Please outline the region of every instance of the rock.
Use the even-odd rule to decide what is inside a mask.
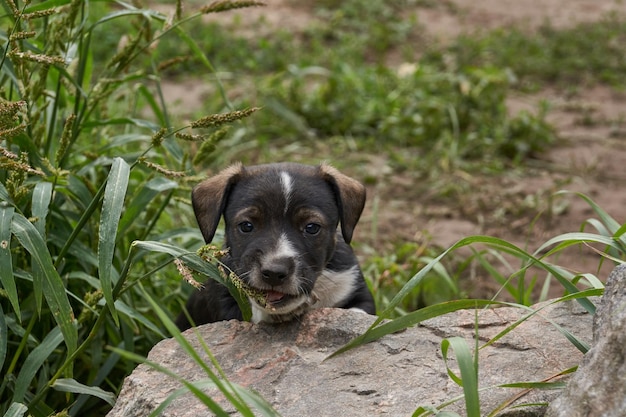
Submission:
[[[472,348],[476,311],[461,311],[430,320],[401,332],[387,336],[333,358],[325,360],[331,353],[354,337],[364,332],[375,318],[355,311],[335,309],[321,309],[309,313],[299,321],[283,324],[256,324],[234,321],[214,323],[198,327],[196,331],[208,346],[230,381],[256,390],[283,416],[357,416],[374,415],[409,416],[420,406],[437,406],[460,395],[463,390],[448,377],[441,353],[441,339],[451,336],[463,336]],[[513,382],[544,380],[579,363],[583,357],[544,316],[554,321],[588,343],[591,336],[592,319],[574,301],[549,306],[492,345],[480,350],[480,387],[487,387]],[[146,416],[181,386],[179,382],[142,363],[125,381],[117,402],[108,416]],[[526,391],[510,388],[492,388],[479,393],[483,412],[489,412],[502,405],[501,416],[540,416],[546,407],[534,406],[512,409],[510,405],[548,403],[559,393],[554,391]],[[189,381],[205,380],[208,376],[185,352],[174,339],[167,339],[154,346],[148,358]],[[521,309],[507,307],[478,311],[479,337],[483,343],[528,312]],[[210,415],[206,408],[189,392],[170,403],[161,415],[170,417]],[[210,364],[192,328],[185,333],[186,338]],[[212,397],[228,411],[235,411],[218,392],[212,392]],[[464,403],[460,400],[445,409],[464,415]]]
[[[546,415],[550,417],[570,417],[587,416],[620,417],[626,416],[626,263],[615,268],[608,278],[602,300],[594,317],[593,326],[593,346],[587,353],[563,394],[551,403]]]

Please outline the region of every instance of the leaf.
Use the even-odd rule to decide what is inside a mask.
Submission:
[[[512,305],[514,304],[489,300],[456,300],[428,306],[399,317],[395,319],[376,326],[376,322],[363,334],[353,339],[325,359],[326,360],[345,352],[351,349],[378,339],[386,335],[401,331],[411,326],[413,326],[425,320],[443,315],[452,312],[465,309],[469,309],[494,305]]]
[[[140,94],[145,98],[148,104],[158,121],[160,125],[165,126],[169,126],[170,124],[167,116],[165,112],[166,108],[161,109],[161,108],[155,99],[152,90],[142,83],[138,88],[137,91]],[[160,86],[161,85],[157,84],[156,88],[160,91]]]
[[[517,306],[530,312],[529,313],[508,326],[479,348],[482,349],[494,343],[510,332],[524,322],[544,309],[557,303],[582,298],[597,296],[601,296],[604,292],[603,288],[593,288],[573,294],[569,294],[544,304],[536,310],[530,307],[519,305]],[[584,341],[578,339],[566,329],[559,325],[551,319],[547,317],[543,317],[543,319],[549,322],[560,332],[578,349],[584,354],[588,351],[589,347]]]
[[[577,232],[575,233],[565,233],[550,239],[543,244],[535,251],[535,255],[542,253],[547,248],[555,244],[560,243],[556,247],[549,251],[545,256],[547,256],[566,247],[585,242],[593,242],[603,244],[620,251],[620,247],[618,246],[613,238],[591,233],[581,233]]]
[[[2,307],[0,303],[0,370],[3,369],[4,362],[6,358],[8,339],[8,330],[6,321]]]
[[[460,415],[454,412],[448,411],[438,411],[435,407],[430,407],[422,406],[417,409],[412,416],[415,417],[419,417],[432,414],[438,417],[460,417]]]
[[[130,166],[121,158],[115,158],[110,170],[105,190],[100,221],[98,248],[98,255],[99,275],[105,300],[108,307],[116,324],[119,325],[119,319],[114,304],[113,293],[112,272],[118,225],[124,205],[124,201],[129,180],[130,170]]]
[[[11,250],[11,224],[14,212],[14,208],[3,201],[0,205],[0,282],[4,289],[19,322],[22,320],[17,289],[13,272]]]
[[[93,196],[89,189],[86,185],[84,179],[79,177],[75,175],[69,175],[67,188],[70,193],[76,198],[72,200],[81,208],[81,211],[87,208],[90,204],[92,200]]]
[[[52,184],[48,182],[38,182],[33,189],[31,207],[32,217],[36,219],[33,224],[41,236],[44,241],[46,241],[45,226],[52,194]],[[32,272],[35,300],[37,308],[37,312],[41,314],[42,307],[43,285],[44,278],[43,273],[37,263],[33,263]]]
[[[51,387],[57,391],[91,395],[106,401],[110,406],[115,406],[115,395],[98,387],[93,387],[85,385],[71,378],[63,378],[55,380]]]
[[[12,201],[9,194],[7,189],[5,188],[4,184],[0,183],[0,199],[8,203],[12,203]]]
[[[40,3],[32,4],[26,8],[25,13],[32,13],[38,11],[47,10],[52,8],[59,7],[69,4],[72,0],[46,0]]]
[[[498,387],[507,388],[512,388],[535,389],[550,390],[559,389],[563,389],[567,386],[567,382],[521,382],[517,383],[511,383],[499,385]]]
[[[154,10],[146,9],[138,9],[134,7],[126,10],[121,10],[112,12],[106,15],[97,21],[90,29],[91,30],[98,25],[106,22],[112,20],[122,17],[129,16],[135,16],[140,15],[148,19],[153,18],[160,21],[166,21],[166,16]]]
[[[24,362],[16,381],[13,397],[13,402],[19,402],[23,401],[26,393],[31,383],[37,372],[44,363],[63,340],[63,335],[59,326],[50,331],[41,343],[32,350]]]
[[[466,341],[460,337],[451,337],[453,338],[444,339],[441,344],[442,353],[448,374],[456,383],[463,387],[467,416],[470,417],[480,417],[480,407],[478,389],[478,372],[477,365]],[[450,368],[448,364],[448,351],[450,347],[454,350],[461,377],[456,376]]]
[[[138,127],[145,128],[155,131],[161,127],[151,121],[142,119],[126,117],[119,117],[121,118],[92,120],[83,124],[84,127],[89,128],[93,128],[102,126],[121,125],[129,125]]]
[[[210,380],[222,393],[227,400],[244,416],[254,417],[254,415],[244,398],[249,400],[253,398],[253,403],[260,407],[260,409],[266,411],[265,415],[277,415],[270,405],[255,394],[250,393],[242,394],[236,386],[227,380],[217,361],[210,351],[208,347],[200,337],[200,341],[207,355],[210,359],[212,367],[207,364],[205,359],[196,351],[187,339],[181,333],[165,311],[158,305],[143,288],[141,288],[145,298],[168,331],[185,351],[205,372],[208,376]],[[187,389],[191,392],[214,412],[219,411],[223,411],[220,406],[193,383],[187,381],[176,375],[171,371],[146,359],[140,361],[146,363],[150,366],[175,378],[184,384]],[[119,352],[119,353],[127,356],[128,352]],[[219,375],[214,372],[212,368],[217,369]]]
[[[234,391],[236,391],[239,396],[245,398],[247,402],[257,409],[259,415],[270,417],[278,416],[277,411],[273,409],[269,403],[258,394],[249,389],[233,383],[231,385]],[[183,395],[188,393],[190,389],[184,388],[180,388],[171,393],[156,409],[152,411],[149,417],[155,417],[160,416],[163,411],[175,400]],[[197,388],[203,390],[214,388],[217,388],[216,384],[210,379],[202,379],[204,380],[193,381],[192,384]]]
[[[231,294],[235,299],[244,316],[244,320],[251,316],[251,308],[248,299],[234,286],[230,280],[225,280],[217,267],[213,264],[204,260],[196,254],[187,250],[179,248],[175,246],[159,242],[149,241],[133,241],[132,246],[148,251],[166,253],[175,258],[180,259],[189,267],[195,271],[200,273],[226,286]]]
[[[52,183],[46,182],[38,182],[33,189],[32,200],[32,216],[37,220],[33,223],[38,231],[39,231],[43,238],[45,238],[45,226],[52,195]]]
[[[566,190],[556,192],[556,195],[565,194],[574,194],[586,201],[593,210],[604,224],[609,230],[613,234],[620,228],[620,224],[616,221],[589,197],[582,193],[578,192],[574,192]]]
[[[174,189],[178,187],[178,183],[162,177],[158,177],[151,180],[137,192],[135,194],[129,204],[128,204],[124,213],[120,220],[119,229],[122,235],[132,224],[143,211],[145,211],[149,204],[156,196],[162,192]]]
[[[7,411],[4,415],[4,417],[23,417],[26,412],[28,411],[28,407],[21,403],[13,402]]]
[[[77,329],[74,324],[74,315],[65,291],[65,286],[57,271],[53,266],[51,257],[47,247],[40,234],[35,228],[25,217],[18,213],[14,213],[12,224],[12,231],[20,243],[31,255],[33,260],[38,264],[42,271],[44,277],[43,284],[43,292],[49,308],[55,320],[61,329],[69,355],[70,355],[76,350],[78,341]]]
[[[118,348],[111,348],[112,351],[117,354],[126,359],[134,361],[141,364],[145,364],[162,373],[178,380],[201,401],[202,401],[215,416],[228,417],[231,415],[224,410],[211,398],[193,383],[181,378],[172,371],[155,362],[149,360],[133,352],[126,351]]]
[[[134,320],[139,322],[149,329],[154,333],[158,335],[162,338],[166,338],[167,336],[161,332],[161,330],[151,322],[144,316],[138,311],[131,308],[120,300],[116,300],[115,303],[116,310]]]

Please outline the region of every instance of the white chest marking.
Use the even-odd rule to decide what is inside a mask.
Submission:
[[[290,204],[291,196],[293,189],[293,181],[290,175],[284,171],[280,171],[280,180],[283,193],[285,200],[285,205],[284,212],[286,216]]]
[[[350,296],[354,288],[359,271],[358,266],[356,265],[349,269],[341,271],[334,271],[325,269],[318,278],[314,286],[313,292],[317,298],[317,302],[313,305],[314,308],[337,307],[343,301]]]

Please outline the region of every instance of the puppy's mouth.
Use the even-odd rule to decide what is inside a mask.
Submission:
[[[265,291],[265,295],[266,305],[277,307],[280,306],[285,305],[298,296],[292,295],[273,290],[269,290]]]
[[[270,289],[266,289],[262,290],[258,289],[257,292],[264,296],[251,298],[249,299],[270,315],[275,315],[292,314],[293,312],[298,310],[308,303],[310,297],[305,294],[292,294]]]

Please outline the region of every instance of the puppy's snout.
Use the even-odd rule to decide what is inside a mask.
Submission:
[[[277,286],[283,284],[293,273],[295,266],[293,259],[285,257],[281,258],[278,258],[271,261],[264,265],[261,271],[262,278],[264,282],[272,286]]]

